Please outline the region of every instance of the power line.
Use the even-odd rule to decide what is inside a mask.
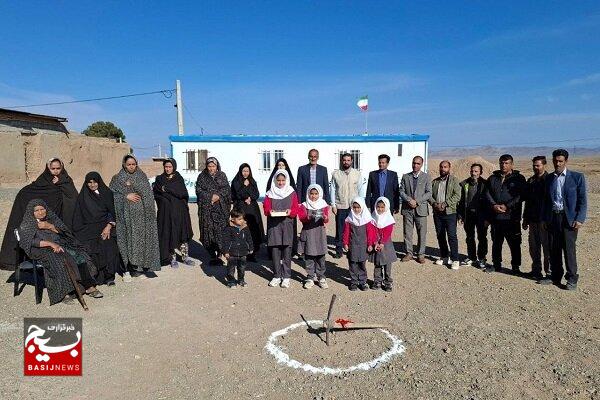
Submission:
[[[200,129],[202,134],[204,134],[204,129],[195,118],[191,112],[187,107],[185,103],[183,103],[184,109],[188,114],[194,122]]]
[[[508,143],[499,143],[476,145],[439,145],[429,146],[432,148],[474,148],[492,146],[517,146],[521,145],[542,144],[555,143],[574,142],[591,141],[600,140],[600,137],[594,137],[590,138],[580,138],[576,139],[556,140],[550,140],[534,142]]]
[[[150,92],[137,93],[131,94],[98,98],[60,102],[46,103],[40,104],[22,105],[3,107],[6,108],[13,109],[20,108],[24,108],[44,106],[59,105],[88,102],[98,101],[109,100],[141,96],[156,94],[162,94],[166,98],[171,98],[176,89],[169,89],[167,90],[162,90]]]

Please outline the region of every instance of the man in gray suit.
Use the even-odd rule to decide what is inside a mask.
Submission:
[[[429,175],[421,170],[423,163],[423,157],[417,156],[412,159],[412,167],[413,171],[402,176],[400,188],[400,196],[402,200],[402,204],[401,213],[403,217],[403,226],[405,242],[406,254],[402,259],[403,263],[413,259],[413,230],[416,226],[418,241],[417,262],[425,264],[425,257],[427,226],[427,217],[429,213],[428,201],[432,195],[432,184]]]

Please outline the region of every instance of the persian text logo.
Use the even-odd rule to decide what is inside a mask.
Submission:
[[[24,318],[24,375],[28,376],[69,375],[82,376],[82,318]]]

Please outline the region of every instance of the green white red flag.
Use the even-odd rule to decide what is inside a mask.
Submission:
[[[357,106],[363,111],[368,111],[368,96],[363,96],[362,98],[361,96],[357,102]]]

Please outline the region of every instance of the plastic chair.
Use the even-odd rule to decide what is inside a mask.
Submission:
[[[15,269],[14,282],[14,291],[13,296],[16,297],[21,293],[26,284],[24,281],[22,286],[19,290],[19,285],[21,283],[21,273],[25,272],[32,273],[33,277],[36,304],[41,303],[43,291],[43,286],[38,278],[38,274],[40,270],[43,272],[43,267],[41,263],[34,260],[30,260],[26,258],[26,259],[17,265]],[[20,236],[17,228],[13,231],[17,241],[16,254],[17,252],[17,260],[19,259],[20,251],[19,243],[20,241]]]

